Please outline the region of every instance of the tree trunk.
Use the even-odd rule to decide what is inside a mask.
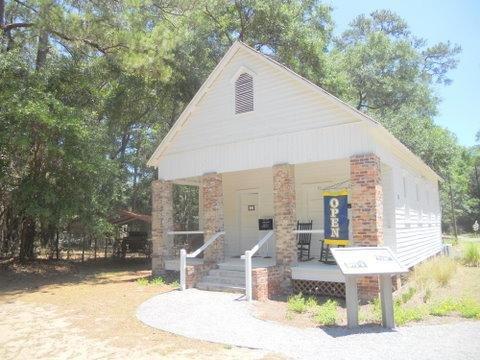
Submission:
[[[94,240],[94,260],[98,259],[97,258],[97,237],[95,237]]]
[[[82,240],[82,251],[81,260],[82,264],[84,262],[85,252],[85,237],[83,237]]]
[[[31,260],[34,256],[34,250],[35,228],[35,222],[33,218],[27,217],[23,223],[22,235],[20,247],[20,252],[19,256],[21,261]]]
[[[57,228],[56,234],[55,249],[56,255],[56,259],[59,260],[59,232]]]

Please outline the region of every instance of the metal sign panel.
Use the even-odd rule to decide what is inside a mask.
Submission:
[[[388,247],[348,247],[346,248],[332,248],[331,250],[332,254],[341,270],[344,275],[373,275],[406,273],[409,270],[403,266]]]
[[[273,219],[271,218],[266,218],[262,219],[259,219],[258,222],[259,226],[259,230],[273,230]]]

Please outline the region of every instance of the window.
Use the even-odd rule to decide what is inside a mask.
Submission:
[[[407,181],[405,176],[403,176],[403,194],[404,198],[407,198]]]
[[[252,111],[254,110],[253,95],[253,78],[250,74],[246,73],[242,73],[235,82],[235,113],[238,114]]]

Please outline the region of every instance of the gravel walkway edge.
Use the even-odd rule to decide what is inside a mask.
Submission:
[[[186,337],[212,342],[264,350],[280,353],[290,358],[307,359],[379,359],[397,360],[414,359],[480,359],[480,321],[465,321],[451,324],[435,325],[417,325],[398,328],[392,331],[388,331],[378,326],[361,327],[354,331],[341,327],[303,329],[257,319],[252,314],[251,305],[237,294],[211,292],[189,289],[183,292],[174,291],[157,295],[140,305],[136,315],[139,320],[152,327]]]

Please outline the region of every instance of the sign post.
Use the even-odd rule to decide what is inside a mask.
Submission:
[[[379,276],[380,288],[380,295],[382,314],[382,325],[387,328],[395,328],[393,309],[392,286],[391,276],[394,275],[408,272],[408,269],[404,268],[388,247],[351,247],[349,248],[337,248],[331,249],[332,254],[345,277],[346,291],[347,319],[347,323],[349,328],[358,326],[358,299],[357,278],[364,276]]]

